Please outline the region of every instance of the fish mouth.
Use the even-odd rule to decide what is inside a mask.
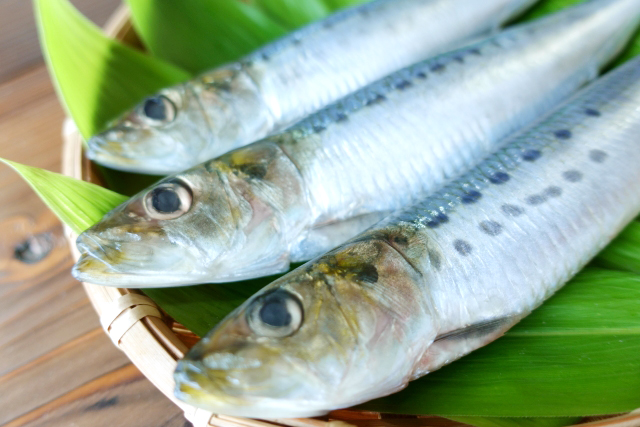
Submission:
[[[120,142],[113,141],[109,141],[99,136],[95,136],[88,140],[86,153],[88,158],[104,166],[117,170],[147,174],[162,175],[167,174],[167,168],[152,164],[150,160],[148,163],[144,157],[132,156],[124,154],[125,150]]]
[[[327,413],[328,409],[319,409],[309,402],[302,403],[296,400],[291,400],[272,398],[265,396],[250,396],[237,393],[232,394],[224,391],[225,386],[229,385],[233,386],[235,381],[229,379],[221,372],[213,376],[208,373],[206,369],[197,362],[182,358],[178,363],[174,375],[175,385],[174,394],[180,400],[187,403],[207,410],[217,414],[254,418],[297,418],[318,416]]]
[[[169,146],[165,153],[157,153],[161,144],[156,144],[154,147],[137,144],[103,134],[98,134],[87,140],[87,147],[86,154],[90,159],[110,168],[130,172],[135,172],[149,174],[162,175],[180,170],[180,167],[168,167],[162,160],[173,162],[180,158],[175,151]]]
[[[129,242],[104,243],[100,239],[88,234],[82,234],[78,239],[76,245],[81,255],[72,269],[72,275],[79,281],[107,286],[136,288],[177,286],[204,283],[201,274],[194,272],[195,268],[189,256],[177,257],[171,252],[166,253],[150,244],[126,244]]]

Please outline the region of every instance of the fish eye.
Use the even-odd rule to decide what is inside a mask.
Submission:
[[[186,185],[178,181],[174,181],[160,184],[149,191],[145,196],[144,205],[147,213],[151,218],[161,220],[178,218],[190,209],[192,201],[192,196],[191,192]]]
[[[163,95],[157,95],[146,98],[141,107],[141,111],[148,124],[156,126],[166,124],[171,122],[175,119],[176,113],[176,108],[174,104],[170,99]]]
[[[302,304],[296,296],[284,290],[279,289],[260,296],[253,301],[247,313],[248,321],[249,326],[255,334],[266,337],[281,338],[288,336],[296,332],[302,324],[303,314]]]

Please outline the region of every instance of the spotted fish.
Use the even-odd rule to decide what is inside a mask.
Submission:
[[[346,98],[285,131],[168,178],[129,200],[79,237],[77,246],[82,254],[73,272],[78,279],[93,283],[122,286],[164,286],[246,279],[285,271],[291,261],[305,261],[324,252],[367,228],[389,213],[424,196],[471,167],[496,148],[500,139],[529,123],[590,80],[625,43],[640,18],[640,0],[596,0],[510,30],[470,46],[402,70]],[[433,218],[434,225],[446,219]],[[466,195],[472,201],[476,193]]]
[[[557,291],[640,212],[640,57],[596,82],[535,127],[514,138],[470,172],[417,203],[394,214],[357,237],[270,284],[238,308],[190,350],[175,372],[176,395],[185,402],[222,414],[272,418],[313,416],[399,391],[412,381],[494,340]]]
[[[179,171],[259,139],[302,119],[311,113],[392,72],[436,54],[448,51],[475,37],[492,30],[538,0],[377,0],[371,3],[350,9],[308,26],[247,56],[238,62],[219,67],[188,82],[163,90],[146,100],[112,124],[109,129],[89,140],[87,154],[91,159],[113,168],[146,173],[167,174]]]

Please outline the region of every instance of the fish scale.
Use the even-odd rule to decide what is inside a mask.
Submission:
[[[314,416],[396,392],[412,381],[494,340],[556,292],[640,212],[640,58],[636,58],[591,85],[536,125],[505,141],[507,145],[485,159],[477,167],[421,201],[394,214],[348,242],[272,282],[231,313],[188,352],[175,371],[176,396],[189,403],[222,414],[274,418]],[[300,320],[282,325],[265,325],[260,313],[275,301],[288,301],[276,310]],[[217,355],[225,355],[226,365],[206,361]],[[260,361],[253,368],[245,368],[246,360]],[[309,381],[308,365],[313,371],[313,383]]]
[[[535,23],[513,29],[467,48],[423,62],[393,75],[324,110],[295,126],[283,136],[273,137],[297,166],[309,191],[307,195],[312,212],[312,225],[333,222],[368,213],[392,210],[416,200],[463,172],[492,150],[500,139],[530,122],[597,74],[597,70],[622,44],[616,18],[638,11],[639,2],[609,2],[608,10],[604,2],[593,2],[567,16],[553,16],[545,24]],[[548,61],[549,50],[557,54],[558,62]],[[313,254],[304,254],[295,261],[307,259]],[[630,31],[634,24],[621,26]],[[592,14],[596,8],[602,8],[601,13]],[[609,31],[612,40],[602,36]],[[338,122],[334,117],[345,117]]]
[[[438,271],[424,261],[405,254],[424,276],[430,292],[444,296],[436,302],[443,332],[458,329],[500,316],[521,317],[558,289],[615,236],[640,211],[640,168],[640,153],[637,137],[640,126],[640,62],[636,60],[603,79],[549,120],[520,136],[469,174],[442,189],[424,201],[388,218],[370,232],[376,234],[385,227],[410,229],[437,245],[444,262]],[[482,196],[474,203],[463,203],[463,196],[475,190]],[[449,297],[450,289],[456,289],[464,297],[463,304]],[[483,301],[482,309],[467,310],[468,301]],[[510,178],[497,184],[490,181],[498,172]],[[447,216],[447,222],[433,222],[439,213]],[[539,156],[527,155],[533,151],[540,152]]]

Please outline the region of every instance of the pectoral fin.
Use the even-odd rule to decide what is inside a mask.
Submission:
[[[437,337],[427,350],[414,370],[414,378],[418,377],[435,370],[493,341],[501,336],[509,329],[525,316],[523,313],[503,317],[484,320],[465,327],[445,332]]]

